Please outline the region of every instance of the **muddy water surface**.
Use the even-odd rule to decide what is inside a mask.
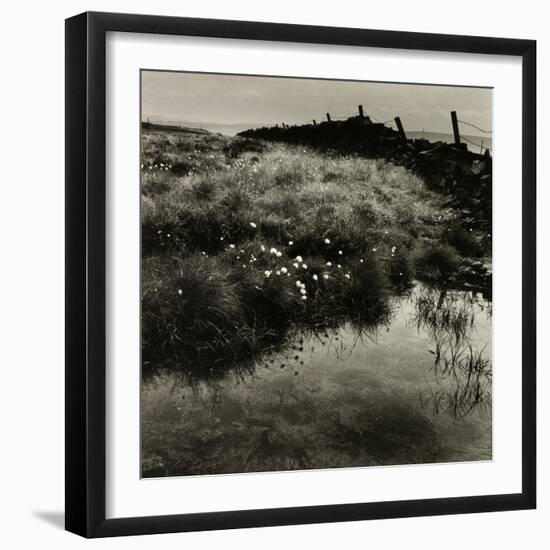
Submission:
[[[320,468],[485,460],[491,459],[491,305],[478,294],[466,292],[444,292],[417,285],[411,293],[394,301],[392,318],[388,323],[366,331],[347,324],[335,330],[297,331],[283,351],[268,353],[251,368],[237,369],[209,379],[191,379],[180,372],[163,371],[143,382],[142,390],[142,474],[146,477]]]

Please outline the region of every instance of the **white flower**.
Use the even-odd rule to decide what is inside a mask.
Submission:
[[[315,273],[312,278],[313,278],[314,281],[318,281],[318,277]]]
[[[220,236],[220,241],[223,241],[224,239],[223,235],[221,238]]]
[[[299,288],[300,288],[302,284],[298,279],[296,282],[296,286]]]
[[[338,264],[337,266],[340,270],[342,268],[341,264]]]
[[[325,238],[324,240],[325,244],[330,244],[331,241],[329,240],[331,239]]]
[[[303,258],[301,256],[297,256],[295,259],[298,263],[302,263],[303,262]]]
[[[302,295],[306,295],[307,293],[306,289],[302,288],[301,287],[300,292]]]
[[[286,267],[282,267],[280,271],[284,274],[287,274],[288,270]]]
[[[257,224],[253,222],[250,222],[250,226],[253,228],[256,228],[257,226]]]
[[[398,274],[401,276],[403,276],[403,273],[401,272]]]
[[[177,291],[179,295],[182,295],[183,293],[184,292],[180,289],[177,290],[179,291]]]
[[[329,279],[329,275],[327,274],[323,274],[323,279],[327,280]]]
[[[235,249],[235,245],[234,244],[230,244],[229,246],[231,249]]]
[[[276,272],[276,275],[280,275],[281,273],[280,269],[279,271],[278,269]]]
[[[275,254],[277,254],[277,249],[273,247],[270,249],[270,253],[273,254],[277,255]]]
[[[343,251],[341,250],[339,250],[338,253],[339,255],[343,255]]]
[[[375,252],[378,250],[375,248],[373,248],[372,251]]]
[[[262,252],[265,252],[266,249],[264,245],[262,244],[260,247]]]
[[[294,242],[293,244],[293,241],[289,241],[288,244],[289,246],[293,246]]]
[[[362,259],[360,259],[360,263],[364,263],[364,260]]]
[[[282,256],[282,252],[278,251],[276,254],[277,257],[281,257]]]
[[[307,297],[308,296],[305,295],[301,296],[301,299],[305,301],[306,299],[307,301]]]
[[[299,268],[299,264],[296,262],[294,262],[293,265],[295,268]]]
[[[332,264],[329,260],[329,262],[326,262],[326,265],[330,267],[332,266]]]
[[[303,269],[307,269],[308,265],[307,267],[307,264],[303,263],[305,264],[302,264]]]
[[[346,273],[345,276],[346,279],[350,279],[350,274]]]
[[[266,277],[270,277],[270,276],[272,272],[268,270],[264,271],[265,278]]]
[[[306,288],[306,285],[303,283],[301,283],[300,286],[303,290],[304,289]]]

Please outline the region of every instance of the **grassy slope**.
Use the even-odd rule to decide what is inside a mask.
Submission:
[[[304,148],[232,138],[200,131],[166,132],[144,131],[142,141],[142,214],[144,358],[152,363],[181,353],[208,358],[209,366],[216,357],[251,355],[267,343],[277,341],[279,327],[288,326],[289,321],[327,324],[353,315],[365,321],[378,321],[384,314],[387,295],[405,288],[414,276],[449,281],[474,256],[482,256],[489,246],[488,236],[463,232],[456,212],[443,206],[445,198],[427,189],[423,182],[405,169],[382,161],[346,156],[332,157]]]

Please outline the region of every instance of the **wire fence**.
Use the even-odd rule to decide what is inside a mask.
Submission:
[[[476,125],[466,121],[460,120],[457,121],[460,123],[469,126],[476,129],[481,132],[484,133],[488,134],[492,134],[492,130],[485,130]]]
[[[331,122],[347,120],[358,116],[368,118],[377,123],[382,124],[390,128],[404,133],[400,120],[395,120],[400,117],[397,117],[383,121],[371,114],[363,115],[363,110],[361,105],[358,112],[350,115],[334,115],[330,113],[326,113],[326,122]],[[458,128],[458,123],[472,128],[484,134],[488,134],[492,135],[492,130],[484,129],[474,123],[456,118],[456,113],[452,111],[451,115],[454,116],[456,123],[456,128],[453,128],[455,136],[455,141],[460,142],[465,142],[475,147],[479,147],[481,152],[487,150],[492,153],[492,148],[485,145],[482,138],[481,143],[469,139],[474,136],[467,137],[459,133]],[[295,122],[291,124],[282,123],[282,128],[295,126],[317,124],[315,118],[303,121]],[[321,122],[325,122],[323,119]]]

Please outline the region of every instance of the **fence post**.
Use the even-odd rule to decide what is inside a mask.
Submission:
[[[316,120],[314,118],[313,120],[313,125],[316,126],[317,126]]]
[[[329,113],[326,113],[327,121],[330,122],[331,122],[331,118]]]
[[[361,105],[359,105],[358,108],[359,112],[359,116],[360,118],[364,118],[363,106]]]
[[[407,139],[406,134],[403,127],[401,120],[399,116],[398,116],[394,119],[400,135],[403,140],[406,141]]]
[[[451,111],[451,115],[453,131],[455,144],[460,144],[460,136],[458,122],[457,115],[456,111]]]

